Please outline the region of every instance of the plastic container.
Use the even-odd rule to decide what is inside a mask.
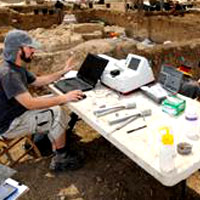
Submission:
[[[167,113],[173,116],[176,116],[183,112],[185,109],[186,101],[176,96],[168,96],[167,99],[165,99],[162,103],[162,111]]]
[[[165,129],[165,133],[162,136],[160,150],[160,154],[159,158],[160,164],[160,170],[165,173],[169,173],[173,171],[175,169],[174,158],[174,138],[172,134],[170,134],[170,129],[166,127]],[[163,128],[162,131],[164,130]]]
[[[192,110],[187,110],[185,116],[185,130],[186,136],[190,139],[194,140],[198,140],[199,139],[200,129],[199,121],[197,112],[195,110],[191,109]]]

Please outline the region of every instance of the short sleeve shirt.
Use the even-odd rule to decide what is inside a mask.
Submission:
[[[25,69],[26,68],[16,66],[16,65],[9,63],[5,62],[0,68],[0,134],[4,133],[9,127],[13,120],[23,114],[27,109],[22,105],[15,99],[16,96],[25,92],[28,90],[28,85],[34,82],[36,78],[35,78],[34,74],[33,74]]]

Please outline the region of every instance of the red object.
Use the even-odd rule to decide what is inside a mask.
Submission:
[[[181,65],[180,67],[179,65],[177,69],[185,74],[185,75],[192,76],[191,69],[192,68],[184,65]]]
[[[191,68],[184,66],[179,66],[178,68],[180,71],[187,72],[187,73],[191,71]]]

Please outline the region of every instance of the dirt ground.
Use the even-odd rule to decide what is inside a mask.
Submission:
[[[182,187],[180,184],[176,187],[168,188],[164,187],[150,175],[132,161],[111,144],[82,122],[79,122],[74,131],[85,137],[79,138],[77,134],[73,134],[73,142],[78,149],[84,150],[86,156],[85,165],[80,169],[76,171],[67,171],[59,173],[53,173],[48,170],[48,166],[51,159],[49,158],[43,158],[41,161],[31,160],[15,166],[17,173],[13,178],[27,185],[31,189],[20,199],[25,200],[163,200],[171,199],[169,200],[184,199],[180,197]],[[186,196],[185,200],[196,200],[200,199],[200,195],[194,191],[195,187],[198,188],[200,184],[200,172],[197,172],[192,178],[187,181]]]
[[[19,199],[24,200],[177,200],[175,199],[183,200],[181,193],[182,185],[180,184],[175,187],[167,188],[162,185],[155,179],[121,152],[115,147],[82,122],[80,122],[73,133],[75,134],[81,135],[82,139],[76,137],[74,142],[76,146],[85,152],[86,157],[85,164],[81,169],[74,171],[68,171],[60,173],[51,173],[48,168],[51,158],[44,158],[38,161],[34,160],[27,161],[17,165],[13,168],[18,172],[12,177],[28,186],[31,189]],[[200,200],[200,172],[196,172],[193,176],[188,179],[187,183],[185,200]],[[186,19],[186,22],[191,21],[192,15]],[[193,22],[198,24],[200,18],[198,18]]]

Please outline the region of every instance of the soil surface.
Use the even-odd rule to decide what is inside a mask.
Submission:
[[[79,122],[74,131],[74,146],[79,149],[83,150],[85,153],[85,164],[81,169],[74,171],[67,171],[60,173],[54,173],[50,172],[48,167],[52,157],[45,158],[45,157],[40,160],[30,160],[17,165],[14,168],[18,171],[13,178],[28,186],[30,189],[26,194],[22,196],[21,200],[169,200],[167,199],[174,200],[178,199],[183,200],[181,196],[182,186],[180,183],[175,187],[167,188],[162,185],[155,179],[121,152],[115,147],[82,122]],[[185,200],[200,200],[200,172],[197,172],[187,180]],[[189,15],[183,20],[187,26],[192,20],[194,24],[199,24],[199,19],[197,16]],[[178,16],[172,19],[183,21],[182,17]],[[159,25],[163,23],[161,16],[157,21],[161,21]],[[122,21],[127,22],[122,17]],[[82,136],[77,139],[77,135]]]
[[[48,168],[51,158],[44,158],[40,161],[34,160],[27,161],[17,165],[15,168],[18,172],[14,177],[16,179],[27,185],[30,189],[26,194],[22,196],[21,200],[160,200],[171,199],[169,200],[184,199],[181,197],[182,185],[180,184],[175,187],[169,188],[164,187],[156,180],[116,148],[84,123],[81,120],[76,127],[73,134],[73,146],[78,150],[83,150],[86,156],[84,165],[81,169],[74,171],[67,171],[59,173],[51,173]],[[200,195],[195,190],[199,190],[200,177],[200,173],[198,172],[187,181],[186,193],[185,200],[195,199],[196,200],[200,199]]]

